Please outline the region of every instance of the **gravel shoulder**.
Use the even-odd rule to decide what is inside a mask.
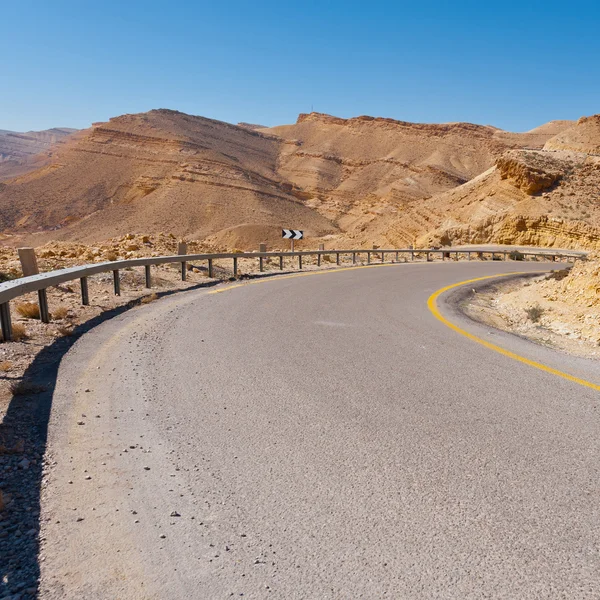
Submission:
[[[536,343],[577,357],[600,358],[600,307],[584,295],[587,283],[583,277],[579,281],[576,274],[570,274],[566,269],[553,274],[533,275],[499,280],[481,287],[463,296],[460,305],[462,311],[473,320],[524,338]],[[565,294],[560,289],[566,283],[576,286],[575,294]]]

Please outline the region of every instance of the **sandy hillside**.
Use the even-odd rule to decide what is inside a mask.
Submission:
[[[0,130],[0,181],[14,177],[48,164],[58,144],[64,141],[77,130],[66,128],[54,128],[49,130],[39,131],[32,131],[24,133]]]
[[[4,241],[39,245],[53,239],[90,243],[128,233],[167,232],[204,241],[217,248],[254,249],[258,243],[280,244],[280,227],[285,226],[305,229],[308,246],[324,241],[342,246],[413,241],[411,235],[388,235],[390,222],[409,207],[415,214],[423,200],[464,183],[489,168],[507,149],[533,146],[541,148],[560,127],[555,125],[547,131],[513,134],[491,127],[460,123],[428,125],[362,117],[346,120],[319,114],[301,115],[296,124],[267,129],[245,124],[238,126],[163,109],[140,114],[119,116],[72,136],[56,150],[50,162],[41,168],[4,182],[0,189],[0,233],[19,236]]]
[[[544,149],[548,150],[567,150],[600,155],[600,114],[587,117],[583,117],[577,121],[574,125],[558,133],[545,143]]]
[[[334,232],[335,228],[325,219],[306,206],[294,194],[293,186],[277,174],[276,166],[280,142],[275,138],[247,129],[220,122],[166,110],[158,110],[143,114],[122,116],[97,125],[75,137],[62,148],[55,161],[49,166],[11,181],[0,192],[0,229],[31,232],[57,229],[40,237],[40,241],[51,238],[90,242],[124,233],[172,231],[179,235],[200,238],[233,226],[244,227],[249,224],[272,225],[278,232],[281,223],[294,222],[315,236]]]
[[[411,234],[423,245],[438,245],[493,242],[497,243],[595,249],[600,247],[600,156],[590,151],[598,149],[600,142],[600,115],[583,119],[549,139],[542,150],[519,149],[507,151],[495,161],[494,166],[465,184],[443,193],[435,195],[411,210],[410,208],[393,221],[384,234],[387,238]],[[555,131],[555,127],[545,127],[548,133]]]

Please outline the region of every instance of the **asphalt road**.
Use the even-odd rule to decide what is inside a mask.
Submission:
[[[458,334],[434,318],[427,307],[427,297],[444,285],[490,274],[540,268],[538,263],[458,263],[383,266],[269,280],[179,294],[125,313],[80,338],[60,366],[50,425],[49,454],[56,462],[48,476],[43,493],[42,598],[219,598],[343,599],[600,598],[600,478],[599,392],[505,357]],[[463,319],[449,306],[441,311],[467,330],[537,361],[600,384],[600,368],[595,362],[569,357]]]

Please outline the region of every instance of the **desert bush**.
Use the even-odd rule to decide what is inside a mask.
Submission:
[[[41,392],[45,391],[45,387],[31,382],[26,380],[19,380],[11,383],[10,388],[11,393],[15,396],[23,396],[41,393]]]
[[[559,281],[560,281],[566,277],[567,277],[569,273],[569,269],[561,269],[563,270],[559,270],[553,271],[547,275],[546,279],[548,280],[553,279]]]
[[[149,295],[142,298],[140,302],[142,303],[140,304],[148,304],[158,299],[158,295],[154,292],[153,293]]]
[[[509,257],[511,260],[518,261],[523,261],[525,257],[524,254],[517,250],[514,250],[510,252]]]
[[[118,255],[117,254],[113,252],[110,252],[106,254],[106,259],[111,262],[113,262],[117,260],[118,259]]]
[[[13,274],[8,272],[0,272],[0,283],[1,283],[12,280],[16,278],[16,275]]]
[[[0,372],[6,372],[10,371],[13,365],[12,364],[10,361],[4,361],[0,362]]]
[[[63,319],[68,316],[69,310],[66,306],[62,306],[58,306],[52,313],[52,317],[59,320]]]
[[[545,312],[543,308],[537,304],[525,309],[525,313],[527,314],[528,319],[535,323],[539,322],[540,318]]]
[[[24,302],[16,304],[16,311],[22,316],[29,319],[40,319],[40,310],[38,304],[31,302]]]
[[[24,325],[19,323],[13,323],[12,327],[12,331],[13,341],[22,341],[28,337],[27,331]],[[0,340],[3,341],[3,337],[0,331]]]
[[[13,341],[21,341],[28,338],[28,334],[26,328],[23,324],[17,323],[12,324],[12,331]]]

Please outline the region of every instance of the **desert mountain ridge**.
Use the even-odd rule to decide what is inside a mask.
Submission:
[[[0,183],[0,228],[6,244],[26,241],[38,245],[50,240],[91,243],[129,233],[149,233],[165,231],[224,249],[254,249],[262,241],[275,248],[285,246],[280,237],[282,226],[305,229],[304,248],[321,242],[340,247],[376,245],[397,246],[438,243],[511,241],[511,221],[521,240],[535,239],[521,231],[543,227],[557,234],[537,235],[549,245],[588,247],[598,243],[596,210],[593,188],[596,117],[574,121],[553,121],[524,133],[510,133],[491,126],[466,123],[421,124],[367,116],[344,119],[320,113],[301,114],[295,124],[270,127],[247,124],[236,125],[161,108],[144,113],[121,115],[70,136],[53,146],[50,159],[40,167]]]
[[[58,127],[41,131],[31,131],[23,133],[5,130],[0,130],[0,180],[11,178],[39,167],[46,162],[50,156],[43,154],[78,130],[70,128]]]

